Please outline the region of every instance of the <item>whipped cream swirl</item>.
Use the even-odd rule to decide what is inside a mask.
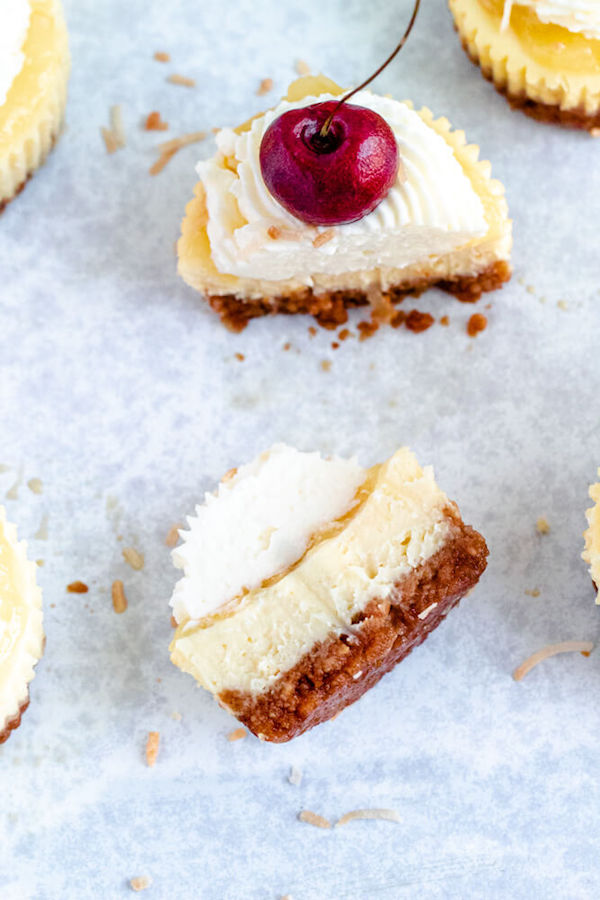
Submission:
[[[590,39],[600,39],[600,0],[519,0],[519,5],[533,9],[542,23],[559,25],[575,33],[579,33]],[[509,24],[514,0],[505,0],[502,26],[504,30]]]
[[[14,80],[21,70],[25,59],[23,52],[23,46],[28,32],[31,9],[29,0],[0,0],[0,107],[4,104],[11,86]]]
[[[217,136],[218,153],[211,159],[198,164],[197,170],[205,189],[208,214],[208,232],[213,260],[220,273],[271,281],[293,279],[310,287],[313,274],[339,275],[348,272],[389,267],[400,268],[443,255],[485,234],[487,227],[482,204],[448,143],[407,104],[362,91],[353,98],[351,103],[369,108],[382,115],[396,136],[402,165],[396,183],[378,207],[359,221],[330,228],[317,228],[307,225],[286,211],[268,191],[261,174],[259,154],[262,137],[273,120],[287,110],[334,99],[331,95],[308,98],[296,103],[285,102],[254,120],[249,130],[240,134],[230,129],[222,129]]]

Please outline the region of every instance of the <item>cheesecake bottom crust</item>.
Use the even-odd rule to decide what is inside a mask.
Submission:
[[[333,636],[317,645],[267,691],[258,695],[236,691],[226,691],[219,695],[219,702],[259,738],[273,742],[286,742],[332,717],[357,700],[428,636],[467,592],[477,583],[486,566],[488,551],[483,537],[471,527],[464,525],[456,513],[449,511],[449,516],[454,520],[451,532],[443,547],[427,561],[397,583],[391,595],[385,601],[373,600],[355,621],[353,633]]]
[[[500,84],[495,81],[492,70],[482,64],[474,49],[461,37],[461,42],[463,49],[473,64],[479,67],[484,77],[493,84],[497,92],[503,95],[513,109],[521,111],[530,117],[543,123],[558,125],[566,128],[589,131],[600,128],[600,110],[592,114],[588,113],[582,108],[563,109],[557,104],[550,104],[531,99],[524,90],[516,94],[510,91],[506,84]]]
[[[0,745],[7,741],[11,733],[18,728],[21,723],[22,716],[28,707],[30,701],[28,697],[21,705],[16,715],[7,720],[4,724],[4,728],[0,733]]]
[[[307,314],[313,316],[322,327],[333,330],[347,322],[349,308],[368,305],[369,301],[367,293],[359,291],[340,291],[315,294],[312,289],[308,288],[291,295],[272,298],[245,300],[233,295],[209,295],[208,300],[213,310],[218,313],[224,325],[233,332],[241,332],[252,318],[276,314]],[[477,275],[456,276],[449,280],[432,280],[424,279],[395,286],[383,293],[393,304],[400,303],[407,295],[418,296],[429,288],[436,287],[454,295],[463,302],[476,302],[484,292],[496,290],[510,279],[512,270],[507,260],[497,260]]]

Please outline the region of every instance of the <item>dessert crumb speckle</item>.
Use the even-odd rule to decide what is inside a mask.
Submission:
[[[172,628],[176,628],[179,626],[178,625],[177,621],[173,615],[171,615],[170,619],[170,623]]]
[[[144,126],[145,130],[150,131],[164,131],[168,130],[169,126],[167,122],[163,120],[159,111],[151,111],[145,119]]]
[[[352,821],[361,820],[378,820],[389,821],[399,823],[401,819],[397,811],[392,809],[360,809],[351,811],[341,816],[336,823],[336,827],[344,825]]]
[[[328,372],[331,370],[332,362],[329,360],[322,360],[320,364],[321,371]]]
[[[130,886],[133,891],[137,892],[145,890],[151,886],[152,882],[151,878],[148,876],[140,876],[130,879]]]
[[[144,567],[144,556],[139,551],[132,547],[127,547],[122,549],[122,555],[124,559],[134,570],[139,571]]]
[[[190,78],[179,74],[174,73],[166,77],[167,82],[175,85],[188,87],[191,88],[195,87],[196,83],[195,79]]]
[[[536,523],[536,527],[537,531],[541,534],[548,534],[551,530],[548,522],[545,517],[539,517]]]
[[[332,826],[330,821],[323,817],[309,810],[302,810],[298,816],[299,820],[306,823],[322,829],[331,829]]]
[[[40,495],[43,493],[43,481],[39,478],[35,477],[28,480],[27,485],[30,491],[35,494]]]
[[[291,347],[291,343],[290,342],[286,342],[283,346],[282,350],[283,349],[285,351],[289,351]]]
[[[449,316],[445,315],[440,318],[440,324],[445,327],[449,326],[450,322]]]
[[[230,742],[235,742],[247,738],[247,732],[244,728],[240,727],[232,731],[227,734],[227,740]]]
[[[294,786],[298,786],[301,784],[303,776],[302,772],[298,767],[292,766],[289,773],[288,778],[288,782]]]
[[[351,333],[349,329],[347,328],[343,328],[338,334],[338,340],[343,342],[344,341],[351,337]]]
[[[339,347],[341,345],[337,342],[332,342],[331,344],[331,348],[336,351]]]
[[[127,609],[128,605],[123,583],[121,580],[115,580],[112,585],[111,590],[112,602],[115,613],[120,614],[124,613]]]
[[[40,559],[42,558],[36,560],[36,563],[38,567],[43,567],[45,563],[44,559]]]
[[[300,75],[307,75],[311,73],[311,67],[306,61],[302,59],[298,59],[296,63],[296,72]]]
[[[181,523],[177,523],[172,525],[168,532],[166,536],[165,541],[166,546],[171,548],[175,547],[179,539],[179,530],[184,527]]]
[[[530,294],[534,295],[535,293],[535,287],[532,285],[527,285],[526,287],[526,291]]]
[[[470,337],[474,337],[485,330],[488,323],[487,319],[483,314],[475,313],[469,318],[467,325],[467,333]]]
[[[333,229],[329,229],[320,233],[313,239],[312,243],[314,247],[318,249],[326,244],[335,237],[335,232]]]
[[[369,321],[363,321],[358,323],[357,328],[359,332],[359,341],[363,341],[369,338],[378,330],[379,326],[377,322]]]
[[[171,718],[176,721],[181,721],[182,719],[182,714],[177,711],[173,711],[171,714]]]
[[[41,520],[40,525],[37,531],[34,535],[34,539],[41,540],[47,540],[48,536],[48,515],[44,515]]]
[[[434,323],[434,318],[431,314],[418,311],[419,310],[411,310],[408,314],[405,321],[406,328],[412,332],[416,333],[420,333],[430,328]]]
[[[22,483],[23,479],[23,467],[21,466],[20,470],[14,483],[6,493],[6,500],[17,500],[19,495],[19,489]]]
[[[256,92],[258,96],[262,96],[268,93],[273,89],[274,83],[272,78],[268,77],[262,79],[258,87]]]
[[[534,598],[536,598],[540,596],[540,590],[536,588],[534,589],[529,589],[525,590],[525,594]]]
[[[561,300],[557,301],[557,307],[565,312],[568,308],[568,303],[564,300]]]
[[[67,585],[67,591],[70,593],[82,594],[87,593],[89,589],[87,585],[81,581],[77,580]]]
[[[235,358],[240,362],[245,360],[245,356],[243,353],[237,352],[235,354]]]
[[[162,63],[166,63],[170,62],[171,58],[170,54],[166,52],[162,51],[156,51],[154,54],[154,60],[158,61]]]
[[[149,768],[155,765],[157,758],[159,749],[160,737],[160,732],[152,731],[148,733],[146,745],[146,762]]]
[[[312,337],[316,336],[317,333],[317,329],[313,326],[309,326],[308,331],[310,336]]]

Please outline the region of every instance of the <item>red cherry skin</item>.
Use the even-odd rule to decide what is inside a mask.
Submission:
[[[353,104],[343,104],[335,114],[325,139],[320,134],[321,128],[337,106],[337,101],[327,101],[301,108],[289,110],[273,121],[264,134],[260,149],[260,165],[263,178],[269,191],[287,211],[309,225],[330,226],[347,224],[361,219],[373,211],[386,196],[396,180],[400,163],[397,143],[393,131],[382,117],[372,110]]]

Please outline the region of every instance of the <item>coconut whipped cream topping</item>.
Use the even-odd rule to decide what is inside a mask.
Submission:
[[[443,255],[486,233],[488,228],[480,200],[449,145],[406,104],[362,90],[351,101],[379,113],[391,127],[397,139],[402,164],[394,187],[374,211],[355,223],[320,229],[306,224],[287,212],[269,192],[261,175],[259,154],[262,137],[273,120],[287,110],[337,98],[329,94],[292,103],[286,101],[253,121],[249,130],[240,134],[231,129],[222,129],[217,136],[217,155],[197,165],[197,171],[204,186],[209,217],[207,226],[213,260],[220,273],[272,281],[293,278],[310,287],[312,274],[336,275],[348,272],[385,267],[400,268]],[[316,239],[325,232],[327,240]]]
[[[31,10],[29,0],[0,0],[0,106],[4,104],[11,86],[15,78],[21,70],[25,59],[23,52],[23,46],[27,35]]]
[[[314,533],[341,516],[350,508],[358,490],[367,473],[354,459],[324,458],[318,453],[304,453],[283,444],[277,444],[250,463],[238,469],[234,476],[221,482],[216,493],[205,495],[204,504],[196,508],[196,516],[188,518],[189,530],[181,533],[184,543],[172,552],[174,564],[184,571],[184,577],[177,583],[171,602],[177,621],[196,620],[213,613],[243,592],[260,586],[263,581],[286,570],[303,556]]]
[[[590,39],[600,39],[600,0],[519,0],[519,5],[533,9],[542,23],[559,25],[575,33],[579,33]],[[505,0],[502,27],[507,28],[510,22],[510,16],[515,0]]]

